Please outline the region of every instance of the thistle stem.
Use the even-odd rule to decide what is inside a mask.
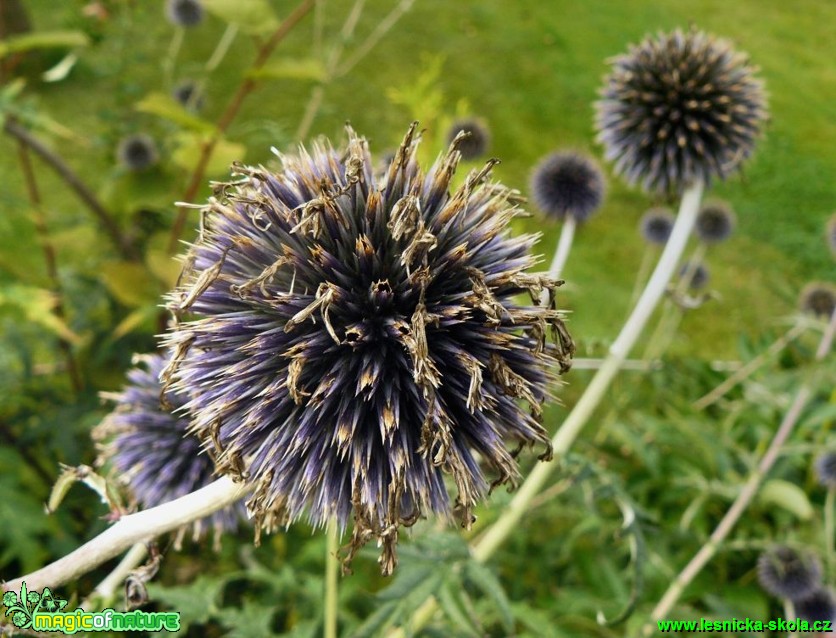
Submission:
[[[645,282],[652,263],[653,251],[649,245],[644,251],[634,284],[633,291],[631,295],[630,304],[631,308],[635,304],[638,299],[643,286]]]
[[[238,25],[230,23],[225,30],[220,39],[215,49],[206,63],[204,69],[207,74],[214,72],[225,57],[229,50],[238,32]]]
[[[332,520],[328,525],[326,549],[325,601],[324,618],[324,638],[337,638],[338,622],[338,605],[339,539],[339,527],[336,520]]]
[[[173,36],[168,48],[167,54],[163,61],[163,77],[166,86],[170,85],[173,80],[174,68],[181,49],[184,38],[185,29],[179,26],[175,28]]]
[[[561,233],[549,271],[549,277],[555,279],[559,279],[562,272],[568,259],[573,241],[577,224],[574,216],[567,216],[562,227]]]
[[[91,594],[79,606],[87,611],[93,611],[94,604],[97,609],[106,608],[112,604],[118,588],[122,586],[130,573],[142,562],[147,554],[147,547],[145,543],[135,543],[115,568],[99,583]]]
[[[46,587],[57,587],[86,573],[135,544],[148,541],[160,535],[207,516],[243,498],[250,491],[251,486],[234,483],[230,478],[224,477],[207,486],[180,498],[152,508],[122,517],[117,523],[69,554],[36,571],[0,585],[3,591],[18,590],[24,580],[30,590],[40,590]]]
[[[834,572],[834,559],[836,559],[836,527],[834,520],[836,504],[836,489],[829,487],[824,505],[824,526],[826,559],[827,573],[828,577],[832,579]]]

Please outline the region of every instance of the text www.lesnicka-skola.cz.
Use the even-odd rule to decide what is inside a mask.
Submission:
[[[832,631],[832,621],[810,621],[803,619],[788,620],[780,618],[763,621],[746,618],[741,619],[735,618],[724,620],[712,620],[702,618],[698,620],[657,620],[657,626],[660,632],[664,633],[685,631],[710,633],[741,632],[760,632],[769,631],[807,633],[826,633]]]

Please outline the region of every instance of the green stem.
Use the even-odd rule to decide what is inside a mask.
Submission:
[[[644,250],[640,266],[635,279],[633,290],[630,300],[630,307],[634,306],[639,297],[642,288],[646,281],[647,275],[652,263],[652,258],[654,252],[650,246],[647,246]]]
[[[180,27],[176,27],[168,49],[167,55],[163,60],[163,76],[166,87],[172,85],[175,64],[184,40],[184,28]]]
[[[238,25],[230,23],[225,30],[220,39],[215,49],[206,63],[204,69],[207,75],[215,71],[227,54],[238,32]]]
[[[326,550],[325,601],[324,618],[324,638],[337,638],[338,622],[338,585],[339,559],[338,555],[339,549],[339,527],[337,521],[333,520],[328,524]]]
[[[829,578],[832,578],[834,574],[834,559],[836,559],[836,527],[834,523],[834,507],[836,507],[836,489],[829,487],[824,506],[824,516],[826,559],[827,573]]]

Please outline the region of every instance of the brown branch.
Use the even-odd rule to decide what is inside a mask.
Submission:
[[[256,88],[256,81],[251,73],[262,68],[278,45],[313,7],[315,0],[303,0],[297,7],[279,26],[269,39],[261,45],[250,72],[240,85],[218,122],[215,131],[202,147],[200,156],[181,201],[190,202],[194,199],[204,179],[205,172],[214,149],[217,143],[227,130],[238,113],[245,99]],[[181,207],[173,225],[167,250],[172,254],[176,252],[179,239],[182,234],[188,212],[187,208]]]
[[[121,231],[113,217],[81,179],[66,163],[59,155],[45,145],[25,128],[12,118],[7,118],[4,127],[4,132],[14,138],[34,152],[54,170],[76,194],[94,215],[102,227],[117,247],[128,257],[136,258],[138,253],[135,247]]]

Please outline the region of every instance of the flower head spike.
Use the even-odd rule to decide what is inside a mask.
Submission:
[[[534,202],[546,215],[560,220],[569,216],[580,222],[586,221],[602,205],[605,189],[605,184],[602,172],[593,160],[583,155],[572,152],[555,152],[541,160],[532,173],[530,188]]]
[[[269,530],[304,516],[319,527],[332,519],[354,526],[349,559],[368,539],[379,539],[384,574],[395,568],[398,529],[426,514],[456,515],[464,525],[470,525],[474,506],[493,486],[515,482],[519,475],[512,448],[540,444],[550,453],[549,439],[539,419],[554,365],[566,370],[573,347],[557,310],[537,304],[545,288],[552,292],[557,282],[524,272],[536,262],[530,253],[535,236],[509,237],[508,223],[518,212],[519,194],[489,180],[491,164],[470,174],[453,193],[450,186],[460,155],[454,145],[425,175],[416,162],[418,138],[413,124],[382,179],[377,179],[365,140],[349,129],[348,149],[339,153],[325,143],[282,157],[280,170],[237,166],[241,180],[219,187],[207,206],[204,230],[188,257],[193,267],[169,302],[175,314],[194,313],[195,320],[182,322],[167,340],[175,350],[174,389],[189,396],[194,432],[214,449],[220,470],[255,485],[248,505],[258,524]],[[549,330],[557,336],[557,346],[544,342]],[[455,488],[455,498],[448,496],[446,476]],[[523,292],[533,297],[528,305],[517,297]]]
[[[726,240],[733,232],[736,226],[736,216],[733,210],[727,203],[716,200],[707,203],[700,209],[694,227],[694,231],[699,240],[706,244],[715,244]]]
[[[458,134],[464,132],[468,136],[458,142],[457,147],[463,160],[475,160],[485,155],[489,149],[491,139],[490,132],[487,126],[481,119],[475,118],[468,118],[455,121],[448,130],[447,139],[447,143],[452,144]]]
[[[155,165],[158,160],[157,146],[153,139],[149,136],[145,134],[135,134],[123,138],[119,143],[117,150],[117,160],[126,169],[137,172],[145,170]]]
[[[833,313],[836,302],[836,286],[825,282],[811,282],[804,287],[801,292],[799,298],[799,308],[804,312],[822,318],[829,319]]]
[[[697,179],[709,183],[714,178],[724,179],[750,156],[767,115],[765,93],[761,82],[744,56],[734,51],[728,43],[696,30],[676,31],[648,37],[626,54],[614,58],[612,72],[606,79],[597,105],[596,124],[599,142],[604,145],[606,158],[615,163],[615,170],[633,184],[640,182],[647,191],[672,194],[679,192]]]
[[[810,622],[821,621],[829,621],[832,623],[836,618],[836,599],[832,591],[824,587],[820,587],[801,600],[794,601],[794,606],[797,616]]]
[[[202,22],[204,15],[204,8],[201,0],[166,0],[166,15],[169,21],[176,26],[186,28],[196,26]]]
[[[182,412],[183,399],[168,391],[163,398],[160,376],[169,361],[155,354],[137,358],[142,365],[128,372],[128,384],[120,394],[104,396],[115,401],[117,408],[93,431],[100,453],[98,464],[109,463],[121,481],[127,486],[140,506],[148,508],[179,498],[214,481],[214,463],[208,454],[202,452],[200,440],[187,432],[189,421]],[[207,519],[217,533],[235,529],[245,514],[243,502],[215,513]],[[202,521],[197,521],[194,527],[195,537],[202,531]],[[164,399],[169,403],[170,412],[160,403]]]
[[[652,244],[661,245],[666,244],[671,234],[675,221],[675,216],[669,209],[663,208],[651,208],[642,216],[639,226],[640,233],[645,241]]]
[[[767,592],[779,598],[784,598],[795,601],[808,596],[820,586],[822,575],[822,568],[820,563],[814,555],[807,553],[802,554],[787,546],[778,545],[761,554],[757,562],[757,574],[760,585]]]
[[[817,458],[815,464],[815,471],[820,484],[830,489],[836,489],[836,452],[830,451],[824,453]]]
[[[679,271],[679,276],[683,278],[689,277],[688,287],[693,290],[698,290],[704,288],[708,283],[710,279],[710,273],[707,266],[702,263],[698,263],[694,264],[690,261],[682,264]]]

